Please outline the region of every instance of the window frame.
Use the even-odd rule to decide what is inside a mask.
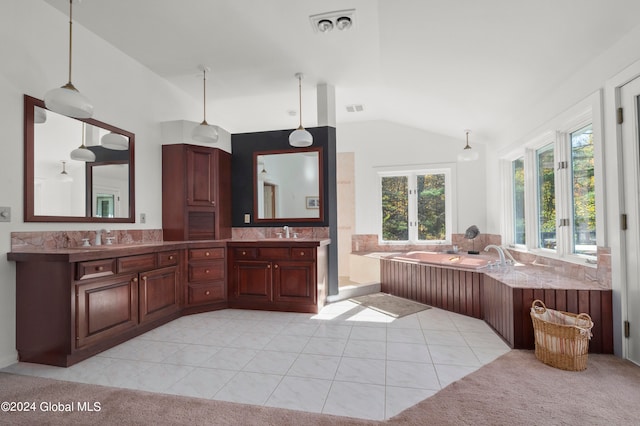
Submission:
[[[596,227],[596,247],[605,245],[604,230],[605,217],[603,208],[604,186],[602,179],[603,160],[601,143],[602,139],[602,123],[601,92],[600,90],[542,127],[536,136],[530,137],[528,141],[500,156],[500,171],[503,183],[503,203],[505,214],[502,233],[506,244],[511,248],[547,257],[556,258],[571,262],[595,267],[597,256],[574,253],[573,238],[574,219],[573,214],[573,206],[571,134],[591,124],[593,133],[595,189]],[[556,250],[539,248],[539,234],[536,151],[550,142],[554,143],[555,184],[556,204]],[[515,243],[515,221],[514,200],[512,192],[514,181],[512,169],[514,160],[524,157],[525,177],[525,245]],[[559,164],[565,161],[567,166],[558,170]],[[569,219],[569,225],[565,226],[561,219]]]
[[[450,164],[439,164],[437,165],[427,165],[407,167],[388,167],[382,168],[377,171],[378,204],[378,242],[382,245],[397,245],[418,244],[422,245],[435,244],[450,244],[452,240],[453,224],[455,220],[455,213],[456,203],[453,194],[453,189],[455,182],[455,173],[454,166]],[[417,196],[417,176],[428,174],[444,174],[445,178],[445,240],[418,240],[418,234],[417,223],[418,219]],[[408,240],[383,240],[382,205],[382,177],[407,176],[409,188],[408,213],[409,227]]]

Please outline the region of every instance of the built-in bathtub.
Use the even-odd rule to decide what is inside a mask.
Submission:
[[[390,259],[409,261],[427,264],[476,270],[487,267],[491,260],[490,258],[473,255],[466,255],[462,253],[450,253],[419,251],[410,251],[412,252],[394,254],[389,256]]]

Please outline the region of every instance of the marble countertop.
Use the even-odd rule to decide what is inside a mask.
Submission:
[[[483,270],[484,274],[514,288],[528,288],[578,290],[608,290],[609,288],[596,281],[584,280],[575,279],[559,273],[552,268],[543,266],[518,264],[514,266],[508,266],[498,269],[487,269]]]

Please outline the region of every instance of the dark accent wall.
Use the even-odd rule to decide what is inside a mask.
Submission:
[[[253,152],[258,151],[264,151],[284,149],[291,149],[288,138],[293,129],[236,134],[231,135],[232,154],[232,227],[280,227],[283,223],[276,223],[254,222],[253,191]],[[306,128],[313,136],[313,146],[322,147],[323,159],[323,178],[324,220],[320,222],[303,222],[297,221],[291,226],[306,227],[328,227],[331,241],[328,254],[329,295],[334,295],[338,293],[337,221],[336,150],[336,129],[331,127]],[[251,214],[251,223],[244,223],[244,216],[247,212]]]

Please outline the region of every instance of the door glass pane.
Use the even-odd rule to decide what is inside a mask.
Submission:
[[[572,205],[573,211],[573,252],[577,254],[596,255],[596,227],[595,194],[594,161],[592,125],[589,125],[571,134],[572,187],[573,201]]]
[[[408,176],[393,176],[391,177],[382,177],[382,239],[386,241],[404,241],[408,240],[408,231],[409,227],[408,214]]]
[[[524,170],[524,158],[520,158],[512,162],[513,170],[512,169],[513,180],[513,199],[514,203],[513,207],[514,215],[514,243],[523,245],[526,243],[525,236],[525,215]]]
[[[554,160],[554,154],[553,143],[552,143],[536,151],[537,167],[537,171],[538,215],[539,219],[538,226],[538,247],[556,250],[556,214],[555,191]]]
[[[446,237],[445,183],[445,174],[428,174],[417,176],[417,193],[418,215],[418,240],[444,240]]]

